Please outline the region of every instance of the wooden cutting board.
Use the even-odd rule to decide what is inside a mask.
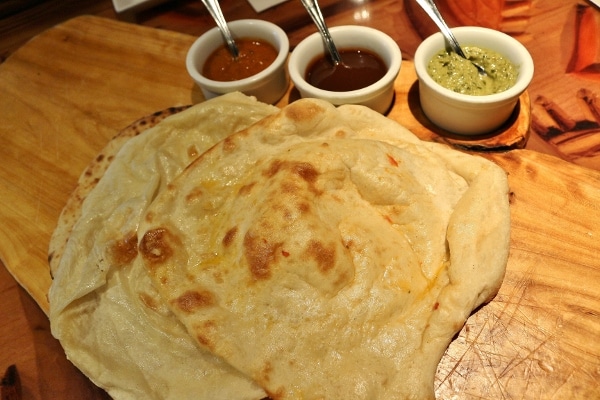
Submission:
[[[49,309],[46,296],[51,280],[46,262],[48,241],[59,214],[82,171],[109,139],[135,120],[166,108],[201,101],[202,96],[185,71],[184,57],[194,37],[95,17],[80,17],[58,26],[33,39],[0,66],[0,191],[4,205],[0,209],[0,258],[9,270],[44,310]],[[472,316],[441,360],[436,379],[436,393],[441,398],[579,398],[599,398],[600,363],[600,172],[579,167],[547,155],[518,149],[510,151],[484,154],[508,171],[511,190],[511,251],[505,280],[498,296]],[[430,140],[446,140],[428,124],[419,111],[415,74],[411,62],[405,61],[396,84],[396,101],[389,117],[398,120],[422,138]],[[521,98],[522,110],[507,129],[509,140],[526,138],[528,96]],[[283,105],[295,96],[293,90],[281,101]],[[520,147],[521,140],[510,142],[511,147]]]

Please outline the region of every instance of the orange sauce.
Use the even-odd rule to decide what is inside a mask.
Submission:
[[[247,78],[256,74],[267,68],[276,58],[278,54],[274,46],[262,40],[253,38],[243,38],[235,40],[239,51],[238,59],[234,59],[225,44],[216,49],[207,59],[203,67],[203,75],[210,79],[217,81],[233,81]]]

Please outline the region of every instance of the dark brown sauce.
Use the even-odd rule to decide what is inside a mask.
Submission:
[[[368,86],[376,82],[384,76],[387,71],[387,67],[381,58],[368,50],[362,49],[343,49],[338,51],[343,62],[335,66],[328,56],[322,56],[313,61],[309,65],[305,78],[307,82],[316,87],[325,90],[339,92],[345,92],[360,89]]]
[[[239,52],[238,58],[234,59],[227,47],[223,44],[212,53],[207,59],[203,67],[203,75],[210,79],[217,81],[233,81],[247,78],[256,74],[267,68],[277,57],[278,53],[274,46],[260,39],[248,38],[235,39]]]

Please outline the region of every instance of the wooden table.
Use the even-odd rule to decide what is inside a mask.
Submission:
[[[537,283],[533,287],[520,279],[528,270],[508,275],[501,301],[481,310],[468,324],[473,329],[498,314],[514,312],[514,324],[500,331],[503,342],[489,342],[498,346],[516,343],[512,337],[527,329],[519,324],[539,324],[539,338],[532,338],[530,345],[522,348],[513,347],[508,361],[499,355],[489,362],[505,363],[506,375],[495,380],[498,385],[540,379],[548,383],[547,392],[522,391],[529,398],[548,398],[567,394],[577,399],[577,393],[560,392],[581,382],[584,388],[600,380],[600,371],[565,366],[558,351],[570,351],[571,343],[561,343],[551,335],[580,329],[582,338],[577,343],[588,357],[581,363],[600,365],[597,338],[600,333],[600,310],[597,285],[600,266],[596,252],[600,229],[595,220],[569,221],[569,214],[586,210],[592,217],[598,210],[600,174],[542,155],[538,163],[518,165],[505,160],[503,165],[520,173],[535,173],[537,164],[547,166],[555,162],[561,174],[581,178],[585,192],[568,195],[578,184],[559,188],[541,215],[551,217],[553,212],[566,226],[578,226],[578,260],[543,246],[533,250],[515,247],[512,251],[513,260],[526,261],[536,275],[529,279]],[[599,46],[585,52],[580,45],[589,34],[600,31],[600,12],[583,1],[545,2],[521,1],[518,7],[505,13],[503,19],[475,22],[509,31],[529,48],[536,63],[536,74],[529,91],[532,104],[532,126],[527,148],[599,170],[597,135],[600,120],[597,97],[600,93]],[[137,118],[167,107],[192,102],[196,92],[181,65],[173,65],[194,38],[174,31],[198,35],[214,25],[198,2],[181,1],[170,3],[141,13],[136,17],[138,24],[162,29],[143,32],[141,47],[162,43],[168,72],[179,71],[177,75],[159,76],[154,87],[141,87],[138,93],[120,94],[120,77],[101,86],[101,81],[79,82],[77,88],[90,91],[74,95],[81,102],[74,111],[56,109],[54,115],[31,112],[29,128],[57,130],[64,121],[88,132],[85,138],[86,154],[69,154],[77,168],[67,172],[68,180],[56,180],[60,164],[39,171],[50,185],[58,185],[62,199],[39,198],[35,203],[40,212],[27,215],[2,214],[2,237],[18,237],[19,224],[34,224],[48,236],[62,203],[85,165],[113,134]],[[0,268],[0,370],[16,363],[20,372],[24,398],[105,398],[105,394],[96,388],[66,360],[60,346],[50,335],[48,322],[43,311],[4,268]],[[377,27],[394,37],[402,48],[405,59],[410,60],[420,40],[435,29],[415,5],[408,2],[385,0],[355,2],[321,1],[330,26],[352,23]],[[257,15],[277,23],[287,31],[293,46],[314,29],[298,2],[289,2]],[[54,29],[42,35],[42,41],[63,40],[60,56],[67,57],[69,49],[68,41],[75,43],[99,32],[110,33],[99,28],[105,24],[92,19],[67,25],[68,30]],[[28,255],[17,261],[24,263],[31,257],[39,262],[44,259],[46,243],[38,243],[31,237],[18,241],[18,249],[0,248],[2,261],[15,260],[14,253]],[[24,126],[22,121],[11,120],[11,107],[18,108],[15,93],[2,93],[0,139],[4,145],[7,136],[24,133],[11,128]],[[46,55],[30,53],[30,49],[39,49],[30,43],[21,48],[0,67],[0,80],[20,78],[9,74],[16,63],[36,61],[47,67]],[[562,234],[556,230],[550,235],[524,229],[535,224],[535,210],[528,210],[533,219],[518,227],[513,244],[526,243],[530,235],[550,238],[559,249]],[[0,178],[0,186],[6,198],[18,199],[24,184],[17,175],[5,171]],[[247,3],[225,0],[221,2],[229,19],[256,16]],[[59,96],[70,96],[67,76],[63,81],[39,85],[39,94],[48,98],[50,91]],[[452,380],[437,383],[464,389],[467,384],[456,379],[463,371],[441,371]],[[453,26],[464,22],[465,16],[457,15],[448,3],[439,3]],[[478,355],[465,351],[467,333],[463,332],[453,346],[454,355],[463,350],[472,357]],[[148,67],[138,60],[128,66],[121,60],[114,60],[116,71]],[[554,311],[545,308],[535,311],[534,302],[537,298],[548,303],[561,300]],[[549,292],[558,279],[565,279],[566,290],[558,297]],[[507,388],[488,386],[487,398],[509,393]],[[0,152],[4,157],[19,158],[14,149],[3,147]],[[85,127],[68,118],[73,113],[84,116]],[[536,260],[550,260],[547,274],[536,264]],[[110,10],[100,7],[95,14],[112,17]],[[23,194],[26,199],[34,199],[45,191]],[[557,274],[565,266],[572,268],[571,275]],[[490,355],[493,349],[480,349],[479,356]],[[23,154],[23,168],[27,168],[30,155]],[[39,143],[41,152],[43,146],[59,146],[56,142]],[[5,204],[5,210],[20,209],[16,204]],[[552,167],[544,170],[546,179],[553,174]],[[118,105],[119,97],[128,99],[128,104]],[[560,381],[567,374],[577,381]],[[511,297],[525,303],[516,307]],[[571,241],[570,232],[565,232],[564,240]],[[160,87],[161,95],[157,97],[155,87]],[[67,58],[52,62],[70,62]],[[129,25],[119,25],[126,32]],[[104,38],[92,38],[100,43]],[[29,97],[26,102],[36,104]]]

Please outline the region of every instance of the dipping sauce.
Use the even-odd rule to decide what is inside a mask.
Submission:
[[[463,50],[468,59],[464,59],[454,52],[442,50],[431,59],[427,67],[428,74],[439,84],[458,93],[472,95],[486,95],[503,92],[515,84],[518,74],[517,67],[500,54],[494,51],[473,46],[464,46]],[[471,61],[484,68],[486,75],[481,75]]]
[[[342,62],[335,66],[328,56],[323,56],[311,62],[308,67],[305,79],[310,84],[318,88],[329,91],[342,92],[350,91],[360,89],[368,86],[376,82],[384,76],[387,72],[387,67],[381,58],[368,50],[360,49],[344,49],[339,51]]]
[[[247,78],[256,74],[267,68],[277,57],[278,53],[274,46],[262,40],[253,38],[243,38],[235,40],[239,51],[238,59],[234,59],[225,44],[216,49],[207,59],[203,67],[203,75],[208,78],[217,81],[233,81]]]

